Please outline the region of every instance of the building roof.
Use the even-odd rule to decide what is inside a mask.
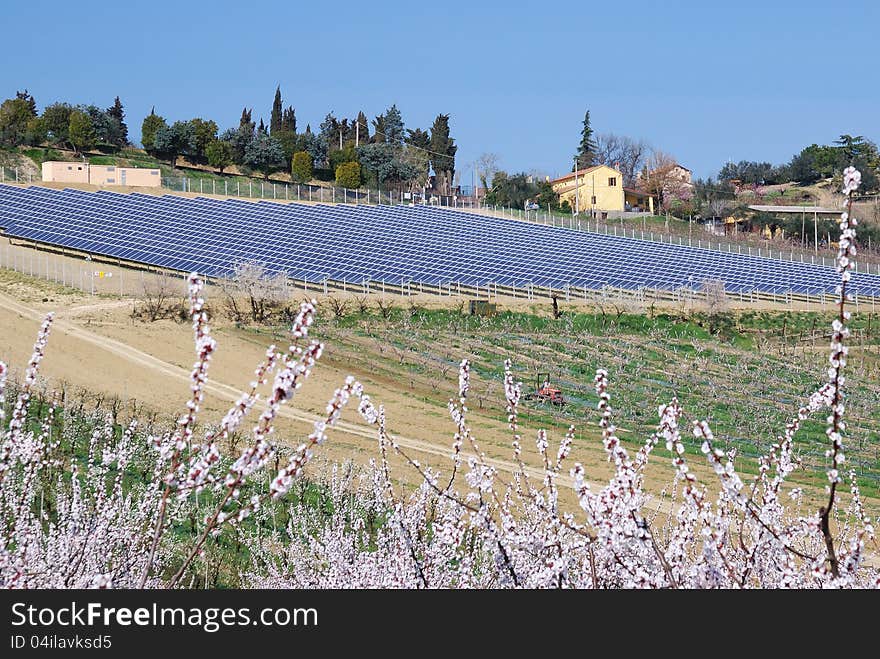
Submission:
[[[760,212],[781,213],[808,213],[838,215],[841,210],[823,208],[818,206],[775,205],[749,205],[748,209]]]
[[[652,197],[653,195],[647,192],[628,187],[624,187],[624,193],[639,197],[644,198]]]
[[[605,167],[619,173],[621,172],[615,168],[608,165],[597,165],[587,168],[578,170],[577,175],[579,178],[584,175],[594,171],[600,168]],[[558,178],[551,181],[551,185],[553,184],[560,183],[569,179],[574,179],[575,175],[575,171],[569,174]]]

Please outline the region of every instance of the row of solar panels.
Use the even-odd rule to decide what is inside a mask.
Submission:
[[[444,209],[398,206],[337,206],[227,200],[0,186],[0,225],[8,236],[181,271],[197,271],[210,276],[228,275],[239,261],[254,260],[299,280],[326,281],[449,284],[564,288],[568,286],[596,289],[606,285],[631,289],[643,287],[667,290],[698,288],[709,278],[723,281],[728,292],[751,292],[812,294],[833,293],[840,279],[832,268],[564,229]],[[853,274],[852,290],[863,295],[880,295],[880,276],[863,273]]]

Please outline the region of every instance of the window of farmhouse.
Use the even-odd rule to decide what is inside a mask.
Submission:
[[[615,187],[616,185],[616,177],[609,177],[608,182],[609,187]]]

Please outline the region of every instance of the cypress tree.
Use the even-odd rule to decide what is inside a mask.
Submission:
[[[280,89],[280,85],[276,89],[270,120],[270,133],[274,135],[283,128],[283,120],[282,99]]]
[[[386,141],[385,136],[385,116],[382,113],[373,120],[374,132],[372,140],[373,143],[383,143]]]
[[[449,122],[449,115],[439,114],[432,125],[430,140],[431,161],[437,180],[438,187],[442,194],[450,194],[455,168],[455,156],[457,149],[454,139],[450,137]]]
[[[294,134],[296,133],[296,119],[294,107],[290,106],[283,111],[281,124],[282,130]]]
[[[128,144],[128,128],[124,121],[125,112],[119,96],[115,96],[114,105],[107,109],[107,114],[119,124],[120,132],[119,142],[115,145],[120,146],[124,146]]]
[[[583,122],[583,126],[581,134],[581,139],[576,156],[577,160],[578,168],[585,168],[593,166],[595,162],[596,149],[596,145],[593,139],[593,130],[591,127],[589,110],[587,110]]]

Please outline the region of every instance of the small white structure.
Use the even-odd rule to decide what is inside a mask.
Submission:
[[[92,165],[85,163],[54,161],[47,161],[42,164],[42,178],[43,182],[85,183],[98,186],[118,186],[161,187],[161,175],[159,169],[124,167],[120,167],[109,165]]]

